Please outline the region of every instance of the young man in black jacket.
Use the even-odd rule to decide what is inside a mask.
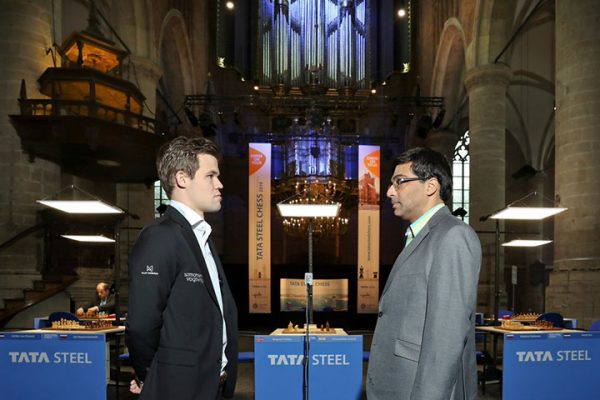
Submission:
[[[129,261],[130,290],[126,340],[137,377],[130,385],[131,392],[141,393],[141,400],[155,399],[202,400],[232,396],[236,384],[238,344],[237,309],[217,253],[209,237],[211,228],[204,218],[204,213],[220,211],[223,186],[219,179],[219,151],[215,144],[204,138],[179,137],[162,147],[157,159],[157,169],[161,183],[171,202],[164,215],[144,228],[134,246]]]

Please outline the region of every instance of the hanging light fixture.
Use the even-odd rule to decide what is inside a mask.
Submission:
[[[507,242],[503,243],[502,246],[507,247],[537,247],[551,243],[552,243],[552,240],[532,240],[520,239],[516,239],[509,242]]]
[[[327,183],[314,182],[310,183],[298,183],[299,190],[290,198],[280,202],[276,205],[283,220],[283,224],[284,232],[290,236],[297,237],[305,237],[309,224],[309,218],[312,219],[312,226],[313,234],[317,237],[329,237],[346,234],[348,227],[348,218],[341,215],[342,209],[342,203],[327,197],[335,192],[329,189]]]
[[[48,198],[35,201],[38,203],[51,208],[71,214],[124,214],[123,210],[106,202],[87,192],[73,185],[63,189],[56,194]]]
[[[346,164],[339,136],[334,134],[331,120],[316,109],[309,109],[302,123],[300,118],[295,118],[289,134],[285,136],[281,145],[283,154],[283,174],[273,185],[274,194],[281,200],[277,205],[283,220],[284,232],[290,236],[301,237],[306,235],[308,224],[307,218],[312,218],[314,236],[326,237],[342,235],[347,232],[348,220],[342,213],[342,204],[354,198],[356,194],[356,183],[348,175],[344,168]]]
[[[94,243],[115,243],[115,240],[107,237],[103,235],[59,235],[62,237],[71,240],[79,242]]]
[[[531,202],[531,200],[540,197],[547,202],[552,203],[552,199],[548,199],[538,192],[531,192],[525,196],[509,204],[503,208],[490,214],[480,217],[480,221],[484,222],[490,218],[495,220],[495,254],[494,258],[495,262],[494,271],[494,315],[498,315],[500,299],[500,288],[499,284],[500,270],[500,220],[541,220],[548,217],[556,215],[567,210],[567,208],[555,206],[551,207],[538,206],[537,204]],[[537,241],[534,246],[534,241],[527,241],[521,240],[502,244],[506,247],[534,247],[546,244],[541,241]]]

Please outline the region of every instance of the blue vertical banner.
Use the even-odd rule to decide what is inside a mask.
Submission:
[[[76,398],[90,400],[105,400],[107,379],[106,362],[106,342],[104,334],[92,334],[24,333],[13,332],[9,333],[0,333],[0,374],[2,378],[1,399],[6,400],[16,400]]]
[[[555,333],[504,334],[503,396],[507,399],[542,399],[546,400],[583,399],[595,399],[600,398],[600,332],[589,332]]]
[[[356,335],[347,336],[310,336],[309,371],[309,399],[314,400],[329,400],[333,399],[356,400],[360,399],[362,390],[362,336]],[[303,381],[304,337],[300,335],[255,336],[255,398],[263,400],[301,400],[303,395]]]

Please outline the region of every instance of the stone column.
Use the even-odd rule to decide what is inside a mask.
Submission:
[[[600,88],[598,81],[600,66],[600,8],[595,0],[582,0],[575,2],[556,2],[556,74],[555,159],[556,165],[555,186],[556,197],[561,206],[568,207],[567,211],[557,216],[555,220],[555,255],[554,268],[546,294],[546,311],[560,312],[564,316],[578,318],[586,328],[593,319],[600,317],[600,242],[598,232],[600,224],[600,137],[598,133],[600,126]]]
[[[52,57],[45,52],[52,45],[52,21],[51,2],[34,2],[22,0],[2,2],[0,16],[0,52],[2,59],[0,66],[0,141],[0,207],[0,243],[37,223],[37,211],[41,208],[34,201],[58,192],[60,188],[60,168],[55,164],[39,159],[32,163],[22,151],[19,137],[9,121],[8,115],[20,113],[18,102],[21,80],[25,79],[28,97],[42,98],[38,90],[37,79],[46,68],[52,66]],[[14,291],[20,286],[30,286],[42,263],[43,244],[35,235],[31,235],[0,253],[0,309],[3,297],[17,297],[18,293],[8,293],[1,290],[8,285]]]
[[[481,223],[480,218],[505,206],[505,140],[506,118],[506,92],[511,76],[511,71],[507,66],[499,64],[489,64],[471,69],[466,73],[465,82],[469,97],[469,117],[471,169],[470,174],[470,224],[478,231],[494,231],[495,223],[492,219]],[[494,233],[479,233],[483,252],[478,299],[479,308],[491,313],[494,307],[494,271],[496,254]],[[496,278],[499,280],[499,287],[503,289],[503,258],[500,252],[500,272]]]

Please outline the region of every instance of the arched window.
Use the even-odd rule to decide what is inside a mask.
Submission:
[[[160,216],[158,209],[161,204],[165,206],[169,205],[170,201],[160,183],[160,179],[154,182],[154,213],[156,218]]]
[[[453,206],[452,208],[455,212],[465,223],[469,223],[469,199],[470,177],[470,164],[469,145],[470,141],[469,132],[468,129],[459,140],[454,150],[453,165]],[[456,211],[461,208],[467,213],[457,212]]]

